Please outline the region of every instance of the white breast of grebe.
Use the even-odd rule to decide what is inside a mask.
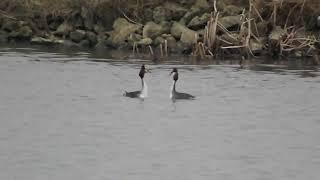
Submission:
[[[148,96],[148,87],[145,81],[143,80],[144,85],[142,91],[141,89],[141,94],[138,96],[141,98],[147,98]]]
[[[171,100],[173,98],[174,86],[174,82],[175,84],[174,80],[173,82],[170,89],[170,96],[169,96]]]

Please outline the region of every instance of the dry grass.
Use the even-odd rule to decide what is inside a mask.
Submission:
[[[141,11],[144,7],[157,4],[162,1],[140,0],[1,0],[0,5],[0,10],[9,14],[14,15],[22,16],[23,15],[29,15],[33,13],[37,13],[39,12],[45,15],[64,16],[68,16],[76,10],[78,10],[84,7],[95,12],[100,9],[106,8],[110,8],[110,6],[114,9],[121,9],[125,12],[131,12],[130,16],[131,15],[136,14],[136,15],[141,14],[136,11]],[[109,7],[104,7],[108,5]]]

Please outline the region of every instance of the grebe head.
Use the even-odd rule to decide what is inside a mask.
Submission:
[[[173,80],[176,81],[178,80],[178,72],[177,68],[173,68],[173,69],[170,74],[170,75],[173,74]]]
[[[140,78],[143,79],[144,77],[145,72],[146,73],[145,65],[143,64],[141,67],[139,74]]]

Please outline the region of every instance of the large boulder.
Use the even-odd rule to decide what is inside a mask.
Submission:
[[[113,30],[110,35],[110,39],[113,45],[118,46],[125,43],[125,42],[131,34],[136,32],[137,31],[141,30],[142,27],[139,25],[134,24],[127,21],[127,20],[123,18],[119,18],[114,22],[113,27],[114,30]]]
[[[185,31],[187,30],[185,29],[188,29],[186,26],[180,23],[176,22],[174,22],[172,26],[170,31],[173,37],[177,38],[175,39],[180,39],[181,37],[182,32]]]
[[[157,24],[151,21],[151,22],[146,23],[146,24],[143,29],[143,33],[142,33],[144,38],[148,37],[152,39],[154,39],[158,36],[169,31],[170,27],[169,25],[165,23],[159,24]]]
[[[76,30],[70,33],[70,39],[75,42],[78,43],[83,40],[86,36],[86,32],[83,30]]]
[[[195,43],[196,43],[196,38],[197,32],[189,29],[186,29],[182,32],[180,41],[185,44],[187,45],[191,45]]]
[[[197,16],[192,19],[189,23],[187,27],[191,29],[196,30],[203,29],[205,27],[211,16],[209,13],[206,13],[201,16]]]
[[[171,29],[171,33],[174,38],[179,39],[182,43],[190,45],[194,43],[197,32],[190,29],[185,26],[184,25],[177,22],[174,22]]]

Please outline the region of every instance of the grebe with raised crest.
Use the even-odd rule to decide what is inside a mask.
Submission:
[[[141,79],[142,87],[140,91],[136,91],[130,92],[125,91],[125,93],[123,95],[127,97],[134,98],[141,98],[143,99],[147,97],[148,95],[148,88],[146,82],[144,80],[144,76],[146,72],[147,72],[144,64],[143,64],[140,69],[139,76]]]
[[[173,83],[171,87],[170,98],[171,99],[174,101],[177,99],[195,99],[195,96],[185,93],[177,92],[176,89],[176,85],[178,78],[179,77],[177,68],[173,68],[173,70],[171,71],[170,75],[173,74]]]

